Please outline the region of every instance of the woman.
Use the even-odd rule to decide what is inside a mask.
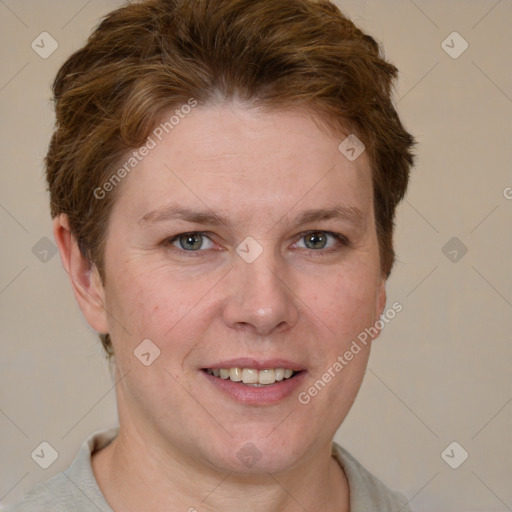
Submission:
[[[386,488],[332,439],[352,405],[364,375],[372,339],[378,335],[386,305],[386,281],[393,264],[392,232],[395,207],[404,195],[412,162],[413,137],[404,130],[391,102],[390,89],[397,70],[380,56],[377,43],[358,29],[331,3],[308,0],[188,0],[184,1],[154,0],[124,6],[107,16],[87,43],[63,65],[54,83],[57,123],[46,160],[55,236],[64,266],[85,319],[98,333],[115,369],[120,429],[96,433],[86,441],[71,468],[34,489],[14,510],[193,511],[268,510],[409,511],[406,498]]]

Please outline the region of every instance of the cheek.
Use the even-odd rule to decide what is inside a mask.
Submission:
[[[129,337],[134,345],[147,338],[151,339],[159,346],[166,347],[171,339],[180,338],[180,344],[186,349],[187,339],[192,339],[194,334],[202,329],[202,322],[206,323],[209,312],[205,309],[207,302],[205,298],[212,286],[208,278],[190,278],[175,272],[142,269],[135,265],[126,265],[115,275],[107,287],[107,307],[119,322],[113,322],[112,331],[124,338]],[[120,332],[118,324],[122,323],[125,328]]]
[[[340,342],[347,342],[355,337],[363,330],[375,321],[376,301],[377,294],[376,279],[373,272],[365,272],[355,268],[350,271],[345,270],[331,274],[324,279],[318,281],[313,285],[306,278],[303,288],[303,300],[305,313],[309,310],[312,317],[317,319],[316,323],[322,323],[330,336],[334,340],[334,344],[339,346]]]
[[[367,269],[355,269],[351,272],[344,271],[332,274],[329,279],[321,283],[310,296],[310,303],[314,304],[309,315],[319,335],[321,353],[315,352],[315,360],[310,376],[298,397],[300,403],[316,412],[312,415],[322,417],[326,423],[336,428],[348,412],[357,394],[364,375],[370,352],[370,344],[367,337],[363,343],[359,337],[374,321],[377,291],[375,273]]]

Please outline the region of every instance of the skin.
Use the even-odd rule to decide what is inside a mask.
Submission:
[[[99,332],[110,332],[114,347],[120,434],[109,446],[93,455],[93,470],[100,487],[113,509],[126,511],[155,510],[290,511],[349,510],[349,491],[345,474],[331,456],[331,439],[349,411],[364,376],[370,349],[364,349],[305,406],[297,401],[298,391],[306,391],[349,347],[358,334],[377,320],[385,307],[385,280],[380,270],[369,163],[365,153],[351,163],[337,148],[344,136],[335,136],[303,110],[265,112],[233,102],[195,108],[121,183],[109,223],[105,254],[105,285],[82,258],[63,214],[55,219],[54,230],[64,267],[68,271],[77,300],[89,324]],[[300,363],[307,373],[299,390],[277,403],[261,405],[241,403],[219,391],[206,380],[201,369],[215,362],[238,357],[283,358]],[[155,223],[141,218],[170,204],[223,216],[224,224],[191,222],[171,217]],[[340,206],[360,210],[359,218],[318,219],[299,226],[295,221],[304,211]],[[161,355],[149,366],[144,366],[132,352],[146,338],[159,347]],[[235,252],[238,245],[249,235],[264,249],[261,255],[250,265]],[[208,233],[199,251],[185,251],[174,237],[186,232]],[[337,233],[349,239],[347,245],[328,235],[324,250],[306,245],[308,231]],[[236,453],[250,441],[262,456],[252,468],[243,464]]]

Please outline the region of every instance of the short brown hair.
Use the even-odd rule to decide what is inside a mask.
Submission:
[[[117,190],[112,191],[100,200],[95,197],[95,190],[109,180],[117,165],[133,149],[141,146],[164,113],[195,98],[199,105],[218,100],[240,99],[250,105],[275,108],[306,107],[340,134],[354,133],[364,142],[371,166],[381,270],[388,277],[394,261],[392,238],[396,205],[404,197],[413,160],[413,138],[403,127],[392,103],[391,92],[398,69],[384,59],[375,40],[361,31],[330,2],[309,0],[147,0],[127,5],[110,13],[93,32],[86,45],[67,60],[58,73],[53,86],[56,114],[56,125],[46,159],[47,178],[50,192],[52,217],[64,212],[68,215],[70,228],[85,258],[97,267],[103,280],[103,249],[109,217]],[[109,335],[100,334],[106,352],[113,353]]]

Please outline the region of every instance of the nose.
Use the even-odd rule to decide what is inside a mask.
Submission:
[[[262,255],[255,261],[249,264],[242,260],[237,260],[235,272],[231,272],[228,297],[223,307],[223,319],[226,325],[233,329],[252,332],[261,336],[266,336],[292,328],[296,325],[298,317],[298,298],[294,295],[292,284],[284,266],[278,266],[276,262]]]

